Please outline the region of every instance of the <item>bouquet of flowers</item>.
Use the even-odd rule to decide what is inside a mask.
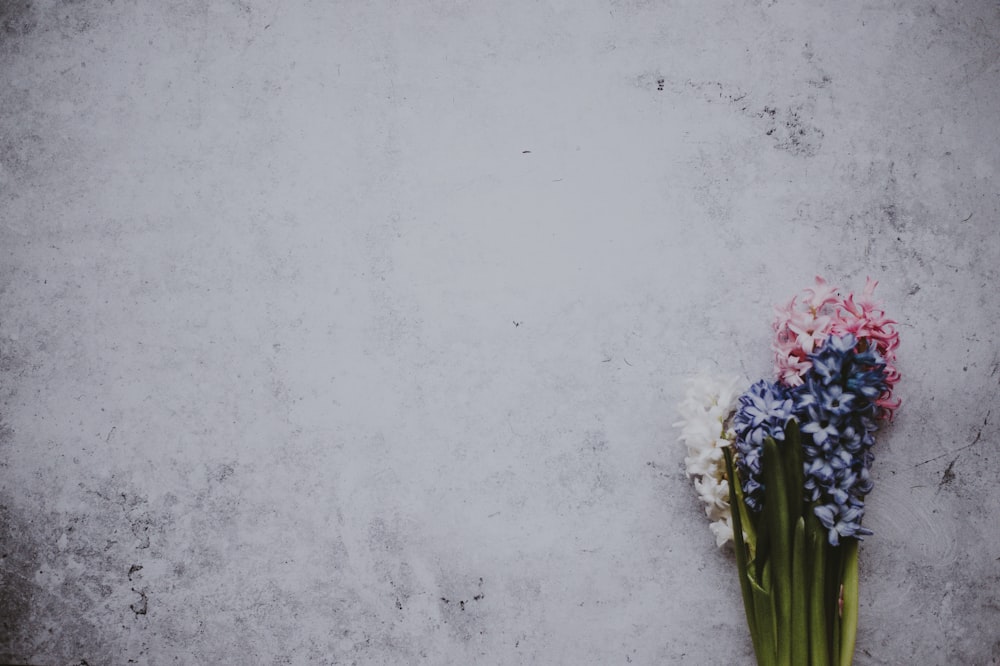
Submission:
[[[680,441],[687,446],[686,469],[704,503],[719,547],[732,540],[746,617],[759,666],[850,666],[853,658],[858,612],[858,541],[872,532],[862,526],[865,496],[871,491],[872,446],[879,421],[891,419],[900,402],[891,395],[899,375],[894,365],[899,333],[872,296],[877,283],[869,279],[861,295],[845,295],[818,276],[814,286],[775,310],[775,381],[759,380],[742,393],[739,378],[702,376],[692,379],[680,408]]]

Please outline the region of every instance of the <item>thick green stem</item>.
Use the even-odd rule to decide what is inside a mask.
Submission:
[[[812,574],[809,580],[809,606],[808,610],[810,655],[811,666],[829,666],[828,637],[828,622],[826,602],[826,586],[825,582],[827,544],[824,531],[818,520],[811,512],[807,517],[810,557],[812,568]]]
[[[729,482],[737,565],[745,612],[759,666],[851,666],[856,642],[858,614],[858,545],[856,540],[846,540],[839,546],[829,545],[827,532],[813,512],[813,506],[804,504],[801,442],[797,423],[793,420],[786,425],[785,442],[779,443],[771,438],[765,438],[761,459],[762,477],[766,490],[763,510],[758,514],[751,513],[745,506],[731,451],[725,450],[726,468]]]
[[[791,666],[791,603],[792,581],[791,558],[791,525],[788,501],[789,493],[786,486],[785,465],[779,453],[778,444],[769,436],[764,442],[762,465],[765,484],[764,514],[772,545],[769,561],[774,587],[773,601],[775,610],[776,652],[778,666]]]
[[[744,539],[743,514],[745,507],[740,489],[739,481],[735,474],[731,451],[727,447],[724,451],[726,468],[729,485],[730,506],[732,515],[734,539],[734,548],[743,603],[754,651],[760,661],[761,649],[756,622],[756,614],[754,606],[754,598],[747,570],[748,556],[747,545]],[[747,536],[752,539],[752,535]]]
[[[770,562],[766,562],[762,567],[760,580],[751,580],[751,586],[754,597],[754,604],[756,616],[756,623],[761,649],[757,656],[758,666],[776,666],[777,662],[776,648],[777,628],[775,621],[775,611]]]
[[[803,493],[804,479],[803,456],[799,426],[795,419],[790,419],[786,424],[784,433],[785,443],[781,448],[785,465],[786,485],[790,515],[793,522],[799,516],[803,515]]]
[[[840,653],[839,666],[851,666],[854,654],[857,630],[859,581],[858,574],[858,540],[851,539],[843,545],[844,556],[842,584],[843,596],[843,614],[841,620]]]
[[[809,662],[809,636],[808,610],[809,562],[807,555],[808,544],[803,515],[804,472],[803,467],[803,455],[798,421],[791,419],[786,424],[784,431],[784,444],[781,448],[785,470],[785,475],[789,519],[793,529],[791,559],[791,614],[790,657],[792,666],[806,666]]]
[[[808,569],[806,555],[806,539],[804,518],[799,517],[795,524],[792,555],[791,644],[791,665],[796,666],[806,666],[809,662],[809,642],[807,601],[808,591]]]
[[[841,621],[840,603],[843,557],[842,546],[831,546],[827,543],[826,603],[830,626],[830,663],[835,666],[840,664]]]

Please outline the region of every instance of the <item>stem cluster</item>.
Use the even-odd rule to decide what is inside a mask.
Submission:
[[[758,514],[749,511],[744,501],[731,450],[725,449],[725,455],[732,510],[735,553],[744,606],[758,666],[850,666],[853,658],[857,625],[858,595],[858,540],[845,538],[837,547],[829,544],[826,530],[813,512],[813,504],[803,498],[803,470],[801,436],[797,422],[793,419],[786,425],[783,442],[766,437],[761,462],[765,492],[763,508]]]

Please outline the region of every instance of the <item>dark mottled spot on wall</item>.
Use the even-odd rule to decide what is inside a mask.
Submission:
[[[18,135],[8,136],[5,141],[0,142],[0,172],[6,172],[14,177],[30,176],[35,173],[33,168],[35,164],[33,158],[40,154],[42,149],[42,139],[38,134],[21,133]]]
[[[478,577],[478,581],[472,585],[467,584],[465,594],[445,596],[440,597],[442,619],[444,623],[448,625],[451,632],[462,641],[468,642],[478,635],[484,635],[485,630],[481,613],[476,607],[486,598],[483,591],[484,581],[483,577]],[[448,587],[456,589],[454,582],[449,580]]]
[[[824,88],[829,86],[832,81],[832,79],[829,75],[824,73],[817,77],[809,80],[809,85],[818,88]]]
[[[64,34],[85,33],[92,29],[94,25],[93,11],[91,7],[81,4],[78,8],[74,7],[71,13],[60,15],[60,27]],[[78,1],[70,0],[64,0],[64,5],[71,5],[78,4]]]
[[[33,542],[29,539],[27,526],[15,516],[7,497],[0,497],[0,591],[0,657],[6,658],[15,653],[16,646],[26,632],[31,629],[29,620],[34,592],[33,576],[37,555]]]
[[[0,451],[2,451],[12,440],[14,433],[13,429],[8,426],[3,420],[2,414],[0,414]],[[6,463],[0,461],[0,469],[6,467]]]
[[[380,551],[399,552],[402,548],[399,531],[388,525],[382,518],[377,518],[369,524],[369,543],[372,550],[376,552]]]
[[[673,80],[648,72],[636,78],[636,86],[650,88],[655,84],[657,90],[664,90],[696,98],[708,104],[725,104],[743,116],[754,120],[763,126],[763,134],[775,141],[776,148],[797,156],[812,157],[819,151],[824,135],[823,131],[809,121],[816,101],[813,96],[799,104],[786,106],[770,103],[760,106],[752,103],[752,94],[737,86],[719,81]],[[817,83],[816,87],[825,87],[832,80],[825,74]]]
[[[150,507],[147,498],[113,476],[103,483],[93,483],[94,490],[87,490],[82,482],[79,508],[61,511],[46,511],[44,494],[27,491],[16,498],[0,495],[0,646],[0,663],[77,663],[82,656],[92,663],[116,663],[109,652],[114,647],[104,639],[113,628],[93,621],[97,610],[115,608],[122,618],[147,614],[150,602],[146,585],[141,584],[143,567],[137,559],[137,552],[147,557],[151,537],[156,540],[167,517],[161,509]],[[51,660],[39,662],[36,656],[44,652]]]
[[[10,35],[21,36],[30,34],[37,26],[37,21],[33,4],[27,0],[1,0],[0,5],[0,35]]]
[[[804,111],[803,107],[789,107],[782,109],[770,106],[764,106],[763,110],[756,113],[756,117],[765,121],[767,126],[764,134],[776,140],[776,148],[798,156],[814,156],[818,151],[824,135],[820,129],[812,125],[803,117]]]
[[[7,399],[14,395],[13,380],[25,371],[26,365],[23,352],[15,341],[8,339],[0,339],[0,375],[3,379],[0,383],[0,399]],[[2,161],[2,147],[0,147],[0,161]],[[0,294],[4,290],[0,286]]]
[[[953,470],[958,459],[957,457],[951,461],[951,462],[945,470],[939,484],[939,489],[953,482],[956,476]]]
[[[148,610],[148,598],[146,592],[143,590],[137,590],[132,587],[132,591],[137,593],[140,597],[137,602],[130,604],[129,607],[136,616],[137,617],[141,615],[146,615]]]
[[[214,468],[212,475],[217,482],[221,483],[233,475],[235,471],[236,462],[235,461],[229,464],[221,464]]]
[[[905,220],[898,207],[892,202],[881,207],[881,212],[883,217],[895,231],[900,232],[905,230],[907,225]]]
[[[583,450],[596,453],[601,452],[607,449],[608,445],[606,434],[603,430],[588,430],[585,434]]]

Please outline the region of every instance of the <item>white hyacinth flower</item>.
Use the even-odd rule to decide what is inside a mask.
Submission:
[[[706,514],[711,522],[710,529],[716,538],[717,546],[721,547],[733,537],[728,481],[726,477],[724,448],[730,446],[735,435],[726,428],[727,421],[735,410],[738,398],[743,391],[743,383],[738,377],[713,375],[702,373],[688,380],[685,397],[678,407],[681,420],[674,424],[681,429],[679,441],[688,447],[685,462],[687,475],[694,479],[695,490],[706,506]]]

